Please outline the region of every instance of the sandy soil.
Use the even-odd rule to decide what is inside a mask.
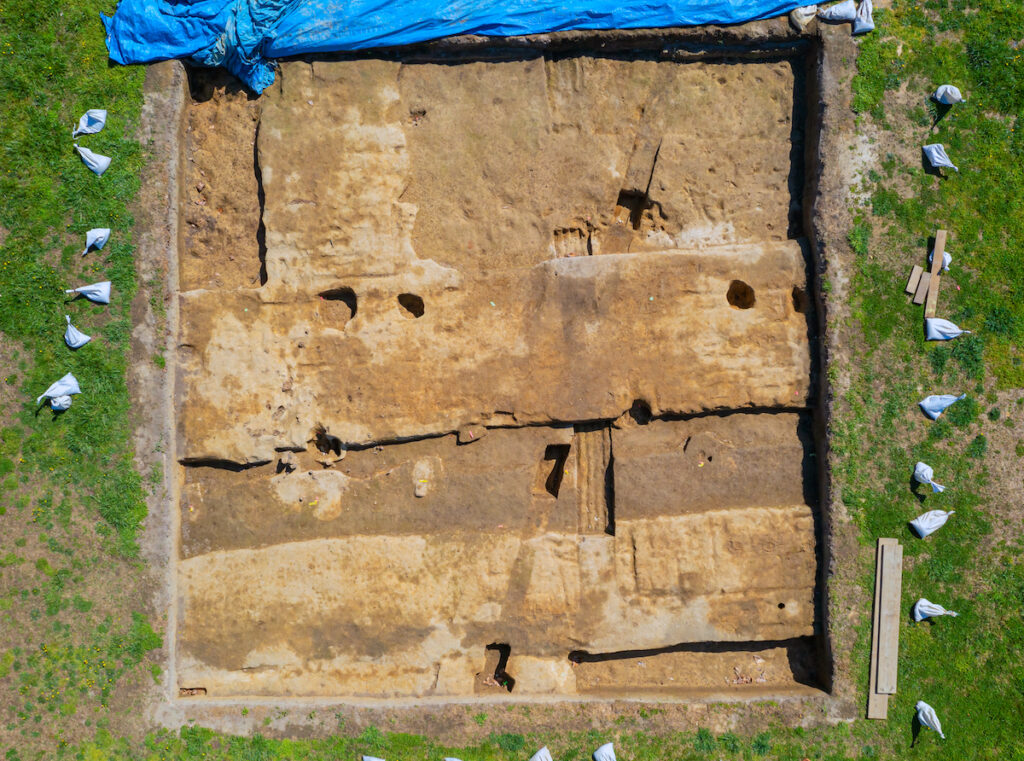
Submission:
[[[734,187],[738,195],[720,198],[709,196],[718,183],[678,183],[670,174],[661,183],[655,182],[660,151],[652,152],[650,134],[637,129],[633,135],[633,151],[622,148],[621,124],[651,113],[651,123],[657,123],[658,101],[648,97],[637,115],[631,104],[639,97],[632,91],[623,94],[613,109],[592,109],[585,118],[593,120],[590,124],[606,124],[607,136],[600,129],[582,129],[567,123],[562,110],[576,116],[587,111],[579,107],[581,75],[584,82],[615,83],[613,74],[624,64],[603,59],[589,69],[589,60],[578,56],[553,61],[534,60],[528,77],[512,79],[528,90],[536,82],[544,84],[550,145],[574,146],[574,141],[563,136],[566,131],[589,134],[578,148],[585,160],[621,152],[624,157],[612,168],[546,166],[544,161],[509,164],[506,155],[468,154],[462,162],[458,153],[449,161],[447,180],[438,169],[416,161],[430,144],[446,146],[443,128],[481,129],[481,135],[492,134],[502,126],[490,123],[481,100],[478,104],[479,118],[461,119],[414,102],[417,89],[429,87],[415,67],[397,66],[406,72],[395,85],[390,110],[380,110],[381,118],[395,124],[403,142],[404,180],[386,192],[398,192],[386,206],[373,206],[380,199],[366,196],[367,185],[338,185],[322,195],[307,195],[301,185],[303,177],[316,177],[303,163],[294,164],[285,153],[274,157],[276,137],[266,124],[288,125],[293,129],[306,128],[298,114],[299,107],[317,78],[330,78],[346,68],[335,63],[294,64],[282,77],[282,92],[277,95],[279,111],[291,97],[291,113],[282,112],[264,124],[270,99],[254,102],[229,88],[212,87],[207,98],[203,83],[193,83],[193,92],[206,99],[194,106],[196,115],[187,115],[186,124],[203,127],[210,135],[230,134],[219,147],[206,137],[183,137],[183,144],[191,146],[184,157],[194,159],[205,152],[207,161],[218,152],[234,152],[231,156],[220,155],[221,174],[198,174],[206,168],[191,160],[181,174],[191,185],[182,183],[182,222],[188,220],[190,231],[182,234],[181,289],[221,289],[241,294],[244,291],[271,293],[278,288],[270,301],[277,304],[282,293],[292,300],[304,291],[315,296],[359,278],[359,270],[353,267],[360,262],[372,265],[362,277],[369,279],[392,278],[394,293],[419,295],[400,280],[410,266],[417,267],[416,277],[434,277],[440,269],[461,272],[509,270],[509,272],[552,260],[631,252],[640,256],[649,251],[702,251],[727,242],[738,246],[762,246],[803,232],[811,233],[811,242],[823,262],[827,258],[833,282],[841,282],[843,265],[827,257],[843,238],[843,190],[839,187],[845,177],[840,169],[826,165],[829,171],[821,172],[814,143],[804,144],[804,130],[793,128],[794,93],[803,98],[802,68],[776,60],[766,66],[787,83],[788,97],[767,97],[767,107],[778,109],[777,138],[767,137],[774,159],[783,154],[787,160],[781,165],[766,164],[753,183],[743,176],[749,166],[739,165],[730,169],[726,164],[714,167],[727,175],[725,186]],[[840,658],[837,670],[837,701],[805,703],[799,696],[780,700],[773,709],[736,709],[728,706],[707,706],[698,697],[782,695],[787,689],[806,689],[805,685],[831,681],[832,674],[820,669],[821,633],[824,630],[823,603],[812,617],[819,637],[807,640],[805,632],[781,643],[770,641],[765,643],[767,649],[750,649],[749,644],[724,651],[688,652],[670,650],[641,654],[611,662],[613,666],[602,666],[600,661],[570,665],[570,670],[588,669],[583,692],[589,694],[586,710],[573,712],[575,727],[605,725],[611,716],[633,716],[637,710],[624,703],[606,702],[626,688],[647,685],[650,690],[642,695],[645,701],[657,703],[665,712],[644,726],[656,731],[660,721],[667,728],[694,726],[697,721],[717,731],[743,726],[746,721],[764,722],[768,714],[792,724],[842,716],[852,710],[844,695],[844,664]],[[174,726],[189,716],[233,731],[246,731],[255,722],[270,719],[269,729],[290,734],[325,731],[313,718],[299,719],[297,713],[312,705],[325,704],[292,699],[290,711],[271,711],[259,699],[249,699],[253,711],[249,718],[239,719],[237,703],[208,697],[202,701],[175,700],[176,688],[182,684],[175,673],[166,698],[154,704],[154,720]],[[561,510],[563,498],[551,495],[554,505],[547,504],[547,512],[519,517],[527,526],[531,515],[555,516],[556,524],[607,529],[607,494],[596,485],[601,468],[580,466],[581,452],[583,461],[603,463],[611,454],[603,451],[607,446],[606,434],[578,438],[577,447],[570,446],[576,466],[562,487],[577,495],[571,509]],[[460,727],[466,740],[482,732],[466,721],[472,709],[460,705],[404,708],[401,700],[393,700],[394,708],[340,707],[350,728],[398,720],[404,729],[434,733],[442,727],[447,738]],[[268,466],[240,469],[213,456],[207,464],[224,468],[169,468],[168,497],[173,503],[179,477],[195,487],[200,470],[213,475],[206,481],[231,494],[231,478],[244,489],[258,489],[254,484],[278,475],[263,476],[263,470],[279,468],[274,458]],[[300,426],[306,436],[301,452],[285,454],[282,459],[296,458],[295,473],[338,473],[350,477],[345,467],[358,470],[358,451],[347,451],[346,458],[325,468],[325,463],[316,461],[330,459],[318,450],[315,424],[323,421],[307,420]],[[501,694],[501,691],[481,696],[477,675],[493,667],[489,653],[480,653],[479,665],[474,666],[473,688],[464,693],[469,700],[516,700],[516,691],[523,690],[522,673],[543,675],[550,684],[559,684],[559,669],[546,663],[528,663],[516,673],[506,662],[505,671],[517,679],[513,695]],[[657,144],[666,148],[663,170],[676,173],[677,177],[696,170],[678,157],[686,155],[686,130],[700,130],[692,118],[665,124],[668,111],[662,111],[659,128],[675,131],[663,134]],[[232,545],[252,547],[254,537],[245,537],[235,526],[221,530],[212,527],[205,535],[193,533],[193,525],[185,515],[189,503],[182,501],[182,555],[208,554],[217,542],[233,536]],[[817,345],[814,308],[809,309],[803,293],[815,293],[817,283],[801,280],[783,291],[791,318],[803,324],[804,342],[809,334],[811,342],[799,351],[811,354]],[[809,525],[804,535],[813,541],[824,532],[826,546],[818,548],[826,559],[825,573],[843,558],[848,532],[823,516],[819,528]],[[618,422],[623,432],[638,418],[657,417],[666,411],[659,407],[657,394],[625,394],[625,413],[632,401],[642,401]],[[514,417],[464,422],[452,428],[460,441],[468,440],[471,433],[494,436],[496,431],[518,424]],[[305,98],[307,106],[315,111],[318,107],[331,117],[351,118],[352,108],[344,106],[344,88],[334,86],[325,89],[340,94],[334,104],[322,105],[316,98]],[[429,204],[430,186],[462,188],[462,182],[475,182],[480,194],[455,197],[443,193],[443,203]],[[693,139],[702,149],[694,153],[702,158],[705,173],[709,156],[722,157],[711,143],[717,127],[713,119],[704,119],[708,135],[702,144],[698,134]],[[503,190],[489,167],[529,169],[521,183]],[[536,715],[527,720],[530,727],[566,726],[565,710],[553,713],[542,707],[543,718]],[[253,499],[236,498],[222,503],[238,513],[254,509],[254,505],[274,503],[266,502],[272,491],[267,489]],[[805,201],[804,193],[793,191],[794,177],[799,189],[805,167],[803,165],[804,147],[813,155],[806,168],[812,175],[821,174],[821,181],[816,186],[804,186],[811,193]],[[842,119],[823,119],[822,139],[826,145],[842,141]],[[838,58],[820,63],[816,75],[825,85],[837,85]],[[774,35],[785,38],[784,23],[752,25],[749,40]],[[336,319],[343,325],[358,318],[344,297],[324,306],[337,311]],[[297,526],[312,526],[307,508],[297,511],[293,505],[280,515]],[[577,176],[600,180],[602,171],[617,181],[589,182],[582,197],[575,186]],[[181,345],[179,370],[195,360],[196,348],[193,345]],[[422,322],[400,300],[393,314],[409,323]],[[823,99],[827,109],[841,109],[842,86]],[[772,185],[774,196],[763,200],[743,195],[765,185]],[[489,72],[468,72],[471,81],[476,76],[478,92],[492,92],[485,86]],[[845,40],[827,40],[833,55],[849,55]],[[350,127],[346,133],[362,135],[361,140],[376,140],[382,136],[378,128],[361,132]],[[601,422],[592,412],[566,421],[588,426]],[[355,227],[341,222],[360,209],[368,221]],[[479,210],[469,219],[452,219],[453,209],[464,207]],[[689,689],[676,689],[670,678],[688,673]],[[174,564],[169,569],[167,592],[177,596]],[[345,241],[334,233],[359,230],[360,239]],[[790,404],[793,408],[812,403],[813,391]],[[735,62],[724,67],[729,72],[747,71],[757,66],[736,65]],[[522,207],[523,214],[511,214],[504,207],[509,200]],[[542,468],[534,465],[529,470],[531,484],[536,485]],[[692,702],[684,707],[663,701],[687,696]],[[744,39],[742,30],[723,31],[723,38]],[[818,383],[805,364],[805,381],[811,389]],[[810,446],[822,452],[820,434],[813,434]],[[234,120],[236,131],[224,131],[220,120]],[[365,127],[363,113],[356,113],[352,127]],[[336,159],[320,155],[322,166],[337,166]],[[646,682],[637,673],[657,663]],[[794,448],[807,454],[807,442],[795,439]],[[728,81],[749,84],[743,77],[729,73]],[[598,196],[587,196],[593,187],[608,187]],[[552,96],[552,83],[564,88],[560,97]],[[674,97],[685,99],[686,88],[680,84]],[[543,455],[534,459],[544,462],[551,444],[544,443]],[[502,97],[514,98],[516,93],[498,87]],[[740,98],[731,98],[729,108],[741,108]],[[278,172],[278,166],[298,168],[298,172]],[[189,662],[180,652],[170,663]],[[613,528],[616,535],[626,533],[621,523]],[[648,171],[647,187],[641,193],[642,177]],[[484,192],[489,184],[499,191],[489,196]],[[736,312],[757,312],[737,309],[726,300],[726,307]],[[404,205],[414,205],[417,213],[410,215]],[[344,156],[345,148],[326,143]],[[459,83],[472,92],[473,81]],[[503,103],[489,104],[500,114]],[[556,690],[549,699],[565,700]],[[425,298],[426,314],[430,314],[431,300]],[[253,165],[254,140],[259,161]],[[742,407],[742,403],[728,402],[724,407]],[[540,479],[543,489],[552,472]],[[179,540],[171,535],[166,537],[172,546]],[[691,79],[690,86],[699,85],[701,77]],[[306,456],[316,464],[304,464],[300,460]],[[359,301],[359,311],[372,302]],[[816,498],[800,501],[816,506]],[[771,470],[771,456],[762,468]],[[533,151],[544,155],[538,142]],[[220,214],[217,209],[230,209],[230,214]],[[526,98],[532,110],[536,99]],[[797,458],[787,455],[786,466]],[[324,694],[337,696],[339,693],[330,689]],[[254,206],[251,189],[257,187]],[[171,616],[171,631],[174,631],[175,615]],[[336,696],[328,702],[338,708]],[[386,445],[381,452],[390,452],[394,448]],[[509,228],[510,220],[522,228]],[[645,164],[644,154],[655,162]],[[374,521],[372,512],[361,513]],[[531,113],[522,113],[521,118],[528,120]],[[656,71],[663,65],[646,67]],[[733,136],[738,145],[742,135]],[[664,642],[670,649],[676,642]],[[371,467],[362,471],[378,473]],[[754,209],[747,215],[741,209]],[[378,289],[386,293],[386,284]]]
[[[635,688],[625,672],[590,661],[585,671],[608,672],[579,688],[568,653],[666,648],[682,642],[780,641],[814,634],[815,486],[803,483],[810,427],[800,436],[796,415],[738,415],[607,429],[605,449],[590,446],[594,426],[632,412],[635,419],[718,410],[800,408],[811,401],[804,248],[785,239],[800,232],[804,97],[801,58],[689,63],[576,56],[442,66],[381,61],[290,63],[258,105],[218,83],[193,84],[186,131],[188,144],[181,273],[179,456],[186,463],[177,662],[178,686],[213,697],[253,695],[459,697],[502,682],[524,696]],[[729,684],[735,665],[697,653],[650,655],[681,675],[680,691]],[[487,647],[496,642],[507,654],[487,680]],[[474,427],[487,437],[460,443],[452,433]],[[220,277],[246,263],[250,280]],[[226,247],[220,235],[240,236],[244,247]],[[255,279],[262,241],[265,276]],[[254,166],[244,147],[256,134]]]

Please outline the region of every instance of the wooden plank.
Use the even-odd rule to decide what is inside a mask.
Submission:
[[[947,237],[947,231],[943,229],[939,229],[936,233],[935,238],[935,244],[933,250],[930,273],[933,277],[938,275],[941,271],[944,253]]]
[[[879,623],[878,650],[876,685],[876,692],[884,694],[895,694],[897,685],[897,675],[902,577],[902,547],[897,543],[883,547],[882,567],[881,608]]]
[[[947,231],[943,229],[938,229],[935,235],[935,243],[933,248],[929,282],[926,292],[925,303],[925,318],[931,318],[935,316],[937,308],[937,299],[940,281],[940,276],[947,238]],[[915,303],[918,303],[915,296]]]
[[[941,277],[937,274],[932,274],[930,278],[925,303],[925,318],[931,318],[935,317],[937,306],[937,299]]]
[[[881,607],[881,589],[883,544],[892,540],[878,539],[876,551],[876,564],[875,585],[872,612],[872,633],[869,675],[869,688],[867,712],[867,719],[886,719],[888,697],[877,692],[876,685],[879,622]]]
[[[877,543],[876,560],[875,593],[872,612],[872,634],[867,719],[887,719],[888,695],[896,693],[896,685],[901,596],[902,588],[902,547],[895,538],[880,538]]]
[[[931,276],[928,272],[924,272],[921,276],[913,301],[914,304],[918,305],[922,304],[925,300]]]
[[[911,295],[915,294],[924,269],[918,265],[914,265],[913,267],[904,292]]]
[[[867,719],[878,719],[883,720],[887,719],[888,695],[875,692],[871,692],[869,696],[867,714]]]

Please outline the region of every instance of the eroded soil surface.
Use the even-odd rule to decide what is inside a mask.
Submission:
[[[816,498],[806,249],[801,236],[804,87],[801,59],[684,62],[578,57],[438,65],[369,60],[285,64],[275,86],[256,102],[214,81],[199,81],[187,114],[177,391],[181,500],[177,677],[179,687],[211,696],[451,697],[481,695],[682,695],[697,691],[800,691],[815,683]]]

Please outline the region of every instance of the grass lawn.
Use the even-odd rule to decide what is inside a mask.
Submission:
[[[0,0],[0,491],[0,751],[8,761],[55,757],[101,759],[352,759],[364,752],[390,759],[523,760],[545,743],[559,761],[581,760],[610,738],[623,759],[1024,759],[1024,571],[1019,490],[1024,454],[1024,354],[1024,4],[1019,0],[895,0],[893,10],[876,12],[877,31],[861,40],[853,103],[862,135],[878,158],[867,170],[849,239],[853,264],[849,310],[830,329],[843,336],[848,358],[830,369],[838,393],[832,436],[836,497],[859,531],[862,567],[855,574],[865,589],[872,588],[871,548],[877,536],[897,536],[905,546],[904,602],[924,596],[960,612],[959,618],[903,627],[898,689],[887,722],[860,722],[810,730],[765,725],[750,734],[652,733],[642,716],[612,723],[606,731],[533,737],[507,733],[501,708],[472,717],[491,734],[479,747],[446,748],[424,738],[369,729],[356,734],[339,725],[334,738],[293,740],[229,737],[198,728],[142,733],[138,715],[144,683],[160,676],[147,653],[160,645],[141,586],[125,582],[143,575],[137,548],[145,487],[132,462],[132,409],[125,381],[131,327],[128,309],[136,288],[129,210],[145,156],[135,134],[142,102],[142,69],[108,67],[97,13],[114,5],[75,0],[51,7],[24,0]],[[948,344],[924,344],[920,309],[910,305],[901,288],[912,263],[923,264],[928,237],[938,226],[949,230],[953,267],[943,282],[938,313],[975,332]],[[72,152],[71,127],[87,108],[109,110],[107,128],[80,143],[115,160],[102,179],[88,172]],[[35,396],[69,370],[84,389],[68,412],[58,416],[34,405]],[[113,281],[115,297],[108,308],[64,300],[63,288],[106,279]],[[948,492],[918,501],[909,489],[910,471],[918,458],[930,463]],[[961,171],[940,179],[921,170],[920,145],[941,141]],[[922,509],[956,509],[947,526],[925,541],[911,536],[906,523]],[[936,707],[948,738],[925,731],[912,749],[911,716],[919,698]],[[915,404],[928,393],[968,393],[935,424],[923,418]],[[957,84],[969,100],[941,115],[926,96],[940,83]],[[853,657],[862,693],[866,691],[869,610],[863,610]],[[112,227],[113,235],[105,250],[80,257],[87,228]],[[65,313],[94,341],[75,353],[62,343]]]
[[[136,536],[145,511],[141,479],[132,466],[130,402],[125,381],[130,335],[129,306],[135,287],[129,203],[136,193],[144,154],[135,137],[141,103],[142,70],[108,68],[97,14],[106,4],[78,2],[56,5],[4,0],[0,7],[0,403],[0,746],[10,759],[49,756],[68,744],[92,735],[112,717],[112,694],[122,677],[161,641],[141,612],[140,591],[123,581],[138,575]],[[86,108],[107,108],[111,116],[103,133],[81,138],[80,144],[115,159],[102,179],[89,172],[72,151],[71,129]],[[66,372],[74,372],[83,390],[67,413],[56,415],[34,404],[35,397]],[[114,284],[109,308],[80,300],[66,304],[63,289],[107,279]],[[107,226],[115,231],[104,250],[81,257],[86,229]],[[74,353],[62,341],[65,313],[94,340]]]

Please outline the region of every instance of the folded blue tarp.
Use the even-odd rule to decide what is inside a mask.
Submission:
[[[501,37],[573,30],[628,29],[738,23],[781,15],[802,4],[791,0],[648,0],[616,3],[612,0],[465,0],[450,2],[424,0],[121,0],[113,17],[103,16],[110,59],[121,64],[144,63],[175,58],[188,58],[201,65],[226,67],[258,93],[274,81],[273,59],[286,56],[405,45],[460,34]]]

